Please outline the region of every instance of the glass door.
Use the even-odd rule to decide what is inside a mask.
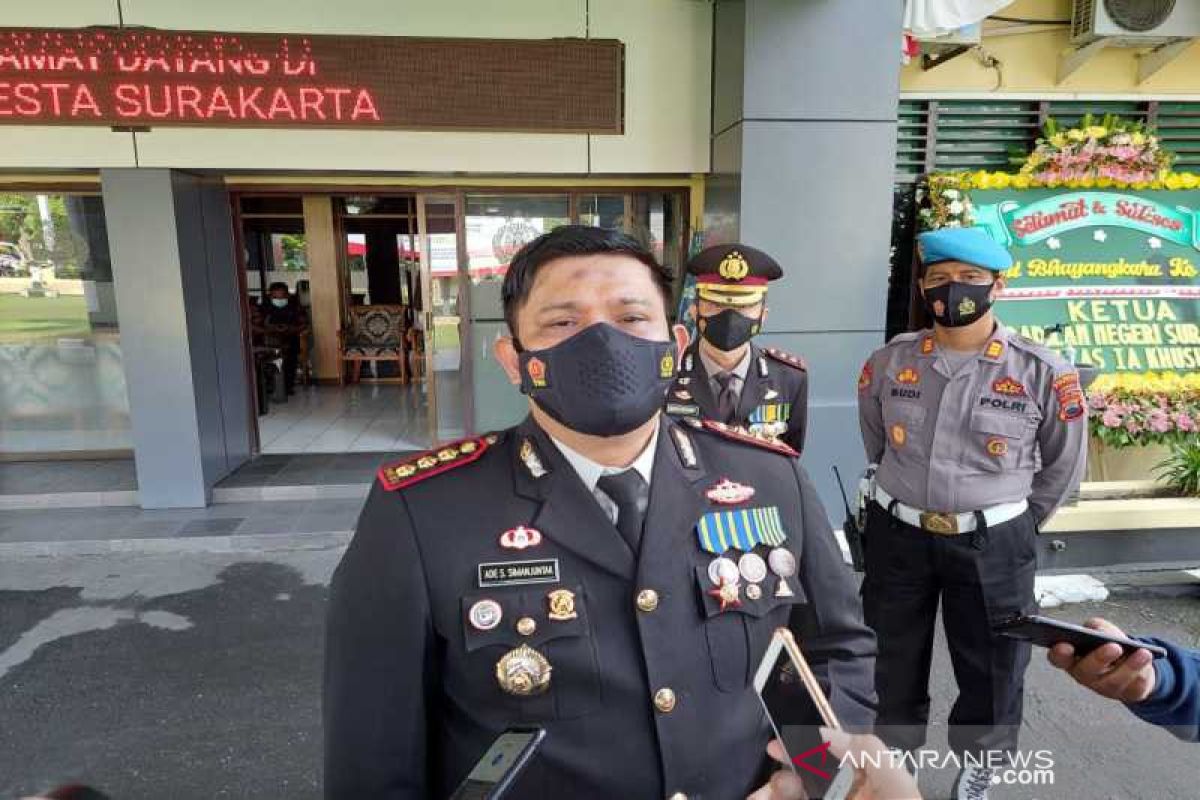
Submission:
[[[466,431],[466,414],[463,345],[465,338],[465,323],[461,307],[461,274],[465,272],[464,248],[459,236],[462,207],[461,195],[418,195],[417,208],[421,278],[414,302],[414,325],[418,330],[423,358],[419,368],[428,387],[430,434],[435,443],[462,438]]]

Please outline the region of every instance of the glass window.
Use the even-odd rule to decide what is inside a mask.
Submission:
[[[467,195],[465,220],[469,278],[471,283],[472,316],[478,319],[501,319],[500,283],[513,256],[525,244],[543,233],[570,222],[570,197],[564,194],[523,194]]]
[[[128,451],[132,443],[112,272],[101,196],[42,193],[0,193],[0,453],[15,454]]]

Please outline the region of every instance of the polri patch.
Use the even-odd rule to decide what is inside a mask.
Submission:
[[[478,584],[480,588],[548,583],[558,583],[560,579],[558,558],[547,559],[497,562],[486,562],[478,565]]]

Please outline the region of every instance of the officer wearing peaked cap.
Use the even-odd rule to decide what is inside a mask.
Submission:
[[[876,683],[880,701],[879,731],[888,744],[910,750],[923,745],[929,709],[928,683],[934,626],[940,598],[947,642],[960,693],[950,713],[949,745],[960,753],[1015,749],[1022,713],[1023,676],[1030,656],[1030,646],[992,633],[992,625],[1008,616],[1035,610],[1036,533],[1079,482],[1086,461],[1086,406],[1077,371],[1052,351],[1011,331],[996,319],[991,306],[1005,285],[1001,272],[1012,265],[1010,254],[981,229],[959,228],[922,233],[917,242],[924,270],[919,285],[934,328],[898,336],[866,360],[858,385],[861,430],[868,461],[877,464],[865,535],[864,609],[879,642]],[[970,767],[961,772],[955,786],[955,798],[986,799],[991,772]]]
[[[383,467],[361,516],[353,539],[331,582],[324,683],[327,798],[446,798],[506,727],[545,727],[543,744],[511,790],[513,797],[575,798],[744,798],[782,766],[766,758],[771,732],[750,683],[775,628],[792,627],[842,723],[862,729],[873,721],[873,635],[862,621],[857,592],[811,483],[785,445],[758,439],[715,422],[669,420],[660,412],[685,336],[668,325],[666,276],[648,252],[623,234],[576,226],[557,229],[526,245],[511,264],[501,291],[512,335],[497,343],[495,356],[529,399],[530,417],[512,429],[465,440]]]
[[[684,354],[679,376],[667,397],[666,413],[679,418],[698,417],[740,426],[754,434],[780,440],[799,452],[803,448],[807,418],[808,375],[804,360],[774,348],[761,348],[751,340],[761,331],[766,317],[767,283],[783,276],[777,260],[757,248],[735,243],[709,247],[692,258],[686,269],[697,279],[696,325],[699,335]]]

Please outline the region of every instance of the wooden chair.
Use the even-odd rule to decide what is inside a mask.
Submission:
[[[338,330],[339,367],[339,385],[346,384],[346,363],[353,364],[351,383],[360,381],[362,363],[366,361],[377,362],[384,361],[398,364],[400,375],[398,379],[379,379],[383,382],[409,383],[410,375],[404,352],[404,305],[371,305],[367,306],[353,306],[347,309],[347,318],[344,327]]]

